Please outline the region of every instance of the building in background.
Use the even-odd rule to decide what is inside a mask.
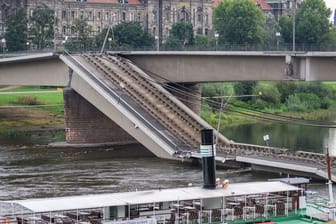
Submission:
[[[154,36],[160,36],[160,40],[165,40],[169,35],[169,31],[174,23],[178,21],[183,21],[192,23],[195,34],[212,35],[212,4],[211,0],[20,0],[14,1],[12,0],[2,1],[0,7],[0,37],[5,31],[5,20],[8,14],[20,7],[25,7],[28,18],[33,14],[34,9],[41,7],[47,7],[55,11],[55,15],[58,19],[55,25],[55,38],[59,41],[75,35],[73,27],[74,21],[78,19],[87,19],[88,23],[92,28],[92,35],[97,35],[104,29],[110,26],[114,26],[122,22],[136,21],[141,23],[145,30],[146,30]]]
[[[0,37],[2,37],[5,31],[5,23],[7,16],[17,8],[22,7],[26,9],[28,19],[37,7],[47,7],[55,11],[55,16],[58,18],[55,24],[55,40],[59,42],[69,37],[73,37],[76,35],[73,26],[75,20],[80,19],[87,19],[88,23],[92,28],[92,35],[95,36],[110,26],[114,26],[122,22],[136,21],[141,23],[144,29],[162,42],[167,39],[170,30],[173,24],[179,21],[183,21],[193,24],[194,34],[201,34],[213,37],[214,35],[212,24],[212,20],[213,8],[219,4],[220,0],[0,0]],[[272,12],[278,20],[282,15],[291,15],[293,7],[299,5],[302,0],[254,0],[257,6],[261,8],[264,12]]]

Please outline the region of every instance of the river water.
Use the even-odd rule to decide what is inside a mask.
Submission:
[[[225,136],[237,142],[260,145],[266,145],[263,139],[263,135],[269,135],[270,139],[268,143],[270,146],[287,148],[293,151],[300,150],[321,153],[325,153],[328,146],[330,155],[336,156],[336,129],[330,128],[311,127],[287,124],[280,124],[263,122],[259,123],[242,125],[235,127],[224,128],[223,132]]]
[[[191,183],[195,186],[202,185],[202,172],[200,167],[196,167],[181,161],[171,161],[163,160],[153,157],[136,157],[120,158],[116,157],[120,150],[132,150],[132,148],[120,147],[89,148],[58,148],[40,147],[36,148],[22,147],[0,147],[0,200],[4,200],[34,198],[77,195],[140,190],[179,187],[183,187]],[[217,169],[217,176],[223,179],[227,179],[232,183],[252,181],[264,181],[270,178],[276,178],[280,175],[260,172],[229,170]],[[325,183],[312,183],[311,190],[318,191],[320,196],[327,197],[327,189]]]

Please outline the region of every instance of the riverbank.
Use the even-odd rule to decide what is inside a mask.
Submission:
[[[336,116],[336,108],[331,108],[327,110],[317,110],[310,112],[304,112],[300,113],[296,112],[283,112],[273,113],[279,116],[291,117],[292,118],[309,121],[330,121],[330,119]],[[252,124],[256,124],[260,122],[265,122],[265,120],[257,117],[253,119],[249,117],[240,115],[239,114],[229,113],[223,112],[221,116],[221,129],[226,128],[233,127],[237,127],[243,125]],[[207,112],[202,114],[202,118],[212,125],[212,127],[217,127],[219,117],[219,113],[211,113]]]

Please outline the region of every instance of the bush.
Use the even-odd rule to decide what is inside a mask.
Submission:
[[[279,91],[276,86],[272,83],[266,82],[258,82],[257,86],[254,88],[254,92],[256,93],[260,92],[263,94],[259,97],[264,101],[270,103],[271,103],[274,105],[276,105],[280,103],[280,99],[281,95]]]
[[[305,93],[311,93],[316,95],[320,98],[322,99],[325,97],[331,97],[332,95],[332,91],[323,85],[319,82],[307,82],[309,83],[304,82],[300,82],[296,91],[298,93],[302,92]]]
[[[18,97],[17,99],[17,103],[27,105],[38,105],[39,103],[36,97],[32,96],[21,96],[23,97]]]
[[[286,102],[287,108],[289,111],[298,112],[303,112],[307,110],[307,106],[308,107],[306,102],[302,102],[299,97],[299,96],[295,94],[293,95],[289,95]]]
[[[257,82],[255,81],[244,81],[240,82],[236,82],[234,86],[235,94],[238,95],[252,95],[255,87],[257,84]],[[250,101],[252,97],[251,96],[247,96],[239,99],[241,99],[241,101]]]
[[[321,103],[320,98],[316,95],[312,93],[296,93],[298,94],[290,95],[288,98],[286,102],[289,111],[291,111],[302,112],[316,110],[314,109],[318,109],[321,107]]]
[[[254,107],[262,110],[266,109],[269,105],[268,103],[261,99],[256,99],[255,104],[254,102]]]
[[[316,94],[312,93],[299,93],[296,95],[298,95],[302,103],[303,102],[307,102],[308,108],[307,108],[309,111],[317,109],[319,109],[321,105],[321,101],[319,97]]]

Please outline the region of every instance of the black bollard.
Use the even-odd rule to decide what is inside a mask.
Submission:
[[[201,131],[201,142],[200,151],[202,158],[203,178],[203,187],[206,188],[211,189],[216,188],[216,170],[214,145],[213,144],[213,130],[211,129],[204,129],[202,130]]]

